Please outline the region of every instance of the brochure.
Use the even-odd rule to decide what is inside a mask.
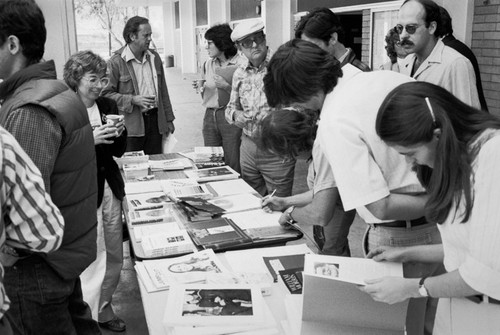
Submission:
[[[189,253],[197,250],[185,229],[177,231],[153,235],[144,236],[141,243],[144,253],[147,257],[161,257]]]
[[[127,203],[128,205],[128,209],[133,211],[153,209],[157,209],[162,208],[166,206],[171,206],[172,204],[166,194],[162,192],[152,192],[148,193],[131,194],[126,196]]]
[[[230,220],[226,218],[219,218],[201,222],[190,222],[186,223],[189,232],[195,244],[203,248],[211,248],[218,251],[224,250],[244,245],[246,243],[251,242],[251,238],[246,234]]]
[[[193,170],[189,170],[184,172],[187,178],[193,179],[199,182],[205,182],[221,180],[232,179],[236,179],[239,177],[239,173],[238,173],[228,166],[221,166],[221,167]]]

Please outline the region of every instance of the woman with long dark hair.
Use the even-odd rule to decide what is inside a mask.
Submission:
[[[464,104],[445,89],[426,82],[411,82],[399,86],[388,95],[379,110],[376,125],[376,131],[383,141],[415,163],[415,171],[430,195],[425,211],[428,220],[437,222],[442,238],[442,245],[424,245],[401,248],[377,247],[367,255],[376,260],[434,262],[444,261],[447,273],[437,276],[418,279],[408,279],[388,277],[368,281],[364,289],[376,300],[393,303],[412,297],[427,296],[440,298],[433,334],[486,334],[498,332],[500,325],[500,227],[500,207],[498,201],[500,197],[500,119],[494,116]]]

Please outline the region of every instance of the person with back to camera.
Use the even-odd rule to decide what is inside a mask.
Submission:
[[[224,162],[239,173],[241,171],[240,166],[240,149],[242,129],[233,124],[229,124],[225,118],[225,109],[230,98],[232,83],[232,76],[236,68],[244,64],[247,60],[238,51],[230,36],[232,31],[228,24],[223,24],[215,25],[208,29],[205,34],[206,44],[206,49],[210,59],[205,62],[203,66],[203,75],[205,82],[201,88],[196,84],[192,85],[201,93],[203,101],[202,105],[206,108],[203,124],[203,137],[205,146],[222,146],[224,153]]]
[[[500,185],[500,118],[466,105],[446,90],[433,84],[418,82],[404,84],[394,89],[386,98],[380,107],[376,123],[376,131],[383,141],[413,162],[415,171],[429,193],[429,198],[426,205],[426,216],[437,223],[442,239],[442,244],[392,248],[383,245],[371,250],[368,256],[378,261],[431,262],[444,262],[447,272],[438,276],[424,277],[414,279],[387,277],[368,281],[364,289],[376,300],[393,303],[412,297],[430,296],[439,298],[434,334],[489,334],[498,333],[500,326],[500,242],[500,208],[498,204]]]
[[[127,134],[122,118],[115,124],[110,115],[118,116],[118,109],[114,100],[99,96],[103,88],[109,82],[106,62],[99,56],[90,51],[81,51],[71,56],[64,66],[64,78],[69,87],[76,92],[86,107],[89,118],[93,131],[96,155],[98,184],[97,215],[98,219],[97,258],[81,275],[83,295],[86,301],[91,307],[94,318],[98,320],[101,327],[116,331],[124,331],[126,327],[124,321],[116,316],[111,305],[113,295],[118,284],[123,263],[123,250],[122,213],[121,202],[124,197],[124,182],[116,162],[112,157],[121,157],[126,149]]]
[[[407,52],[401,47],[401,42],[398,33],[395,28],[391,28],[385,37],[386,46],[385,47],[389,61],[381,65],[379,69],[382,70],[389,70],[397,72],[400,72],[399,63],[407,56]]]

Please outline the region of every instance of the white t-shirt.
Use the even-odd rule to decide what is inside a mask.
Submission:
[[[365,206],[387,196],[391,193],[400,193],[407,194],[424,192],[415,174],[403,156],[386,145],[376,134],[375,123],[379,107],[389,92],[399,85],[414,80],[411,78],[392,71],[385,71],[363,72],[347,63],[342,69],[344,74],[333,91],[326,96],[321,113],[317,137],[330,164],[346,211],[355,208],[360,216],[368,223],[376,223],[383,222],[372,215]]]

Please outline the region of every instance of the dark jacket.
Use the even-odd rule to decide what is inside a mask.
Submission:
[[[369,72],[371,71],[370,67],[356,58],[356,55],[352,49],[348,48],[348,53],[346,57],[344,59],[341,64],[341,68],[342,67],[347,64],[350,64],[354,66],[364,72]]]
[[[11,112],[28,104],[36,106],[38,112],[47,112],[53,115],[63,130],[63,137],[50,179],[50,194],[55,205],[60,209],[65,221],[64,235],[61,247],[56,251],[43,256],[49,265],[64,279],[76,279],[89,264],[93,262],[96,256],[96,236],[97,218],[96,214],[97,188],[96,164],[93,135],[86,108],[76,94],[63,82],[56,79],[55,67],[53,61],[49,61],[29,66],[17,72],[0,85],[0,98],[5,99],[0,110],[0,125],[5,126],[5,121]]]
[[[95,146],[97,166],[98,188],[97,206],[99,207],[102,203],[104,187],[104,181],[106,180],[115,197],[121,201],[125,195],[124,186],[124,182],[118,166],[113,157],[121,157],[125,151],[126,147],[127,132],[125,128],[120,137],[116,138],[112,144],[100,144]],[[102,123],[106,124],[106,115],[113,114],[119,114],[116,103],[111,99],[103,97],[99,97],[96,101],[101,117]]]
[[[122,48],[114,52],[108,63],[110,83],[102,90],[102,95],[116,101],[120,114],[125,116],[125,122],[128,132],[128,136],[145,136],[144,120],[139,107],[132,104],[132,97],[139,94],[139,87],[131,62],[126,63],[122,56],[123,51],[125,47]],[[154,57],[154,65],[157,75],[158,90],[157,94],[158,104],[158,127],[159,133],[164,134],[168,132],[167,123],[175,119],[169,96],[162,62],[158,53],[153,50],[149,50]]]

